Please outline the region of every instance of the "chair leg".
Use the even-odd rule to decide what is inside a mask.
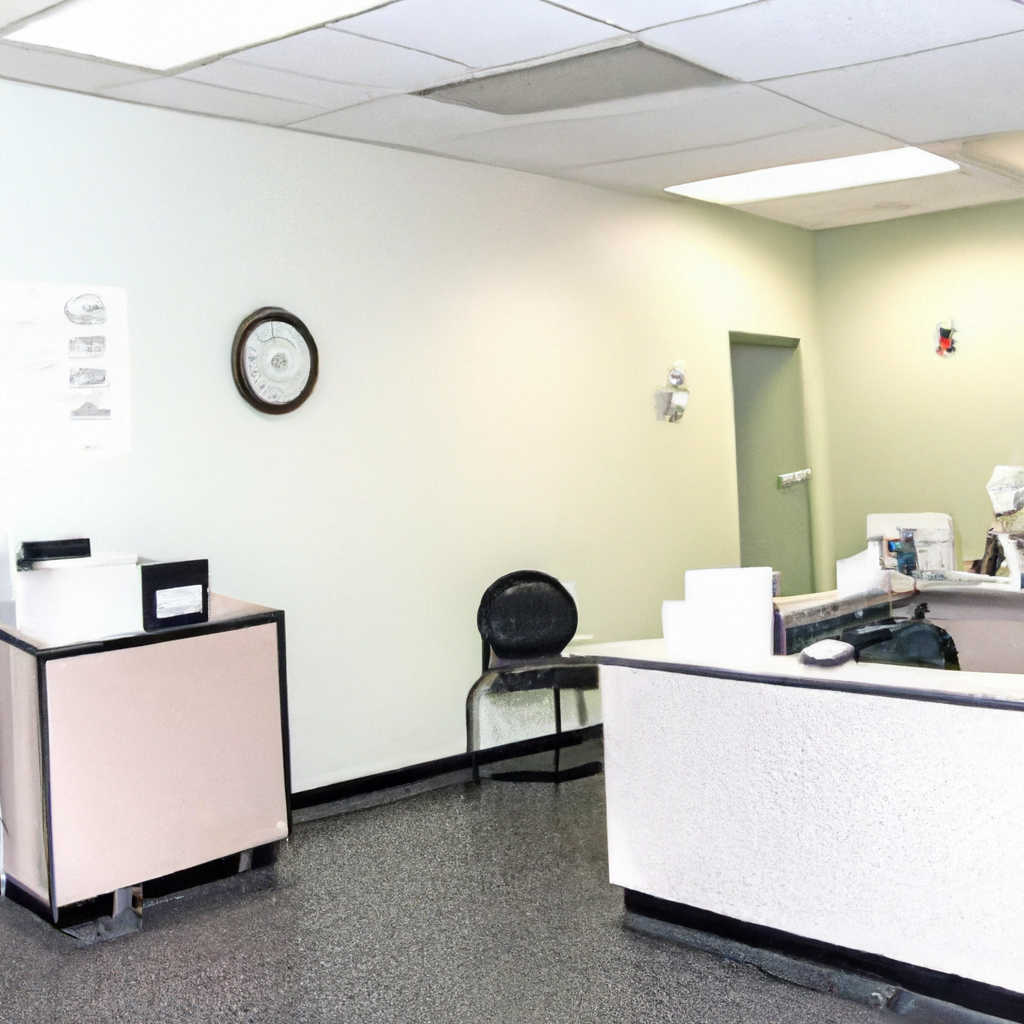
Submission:
[[[554,773],[556,777],[556,782],[560,769],[560,742],[562,730],[561,699],[561,688],[556,686],[553,689],[555,709],[555,727],[556,743],[554,751]]]

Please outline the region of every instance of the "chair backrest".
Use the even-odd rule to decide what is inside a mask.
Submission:
[[[477,616],[478,629],[484,641],[498,658],[505,660],[555,656],[561,653],[576,632],[578,619],[575,601],[563,585],[552,576],[533,570],[521,570],[501,577],[488,587],[481,600]]]

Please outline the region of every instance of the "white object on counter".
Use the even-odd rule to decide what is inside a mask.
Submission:
[[[811,644],[800,652],[800,661],[805,664],[810,664],[825,667],[831,667],[843,664],[854,657],[855,649],[851,644],[835,639],[824,639]]]
[[[58,559],[36,562],[34,568],[13,574],[17,630],[52,647],[143,631],[141,576],[137,555],[124,553],[106,553],[84,558]]]
[[[662,611],[663,629],[667,651],[671,658],[684,662],[725,659],[743,661],[757,661],[772,655],[773,608],[771,567],[690,570],[685,573],[685,601],[663,601]]]
[[[888,573],[880,567],[877,550],[870,547],[855,555],[836,561],[836,573],[837,589],[841,597],[876,591],[888,591]]]

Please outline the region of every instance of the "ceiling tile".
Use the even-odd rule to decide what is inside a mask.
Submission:
[[[505,120],[499,115],[413,96],[402,95],[383,98],[355,107],[311,118],[292,126],[300,130],[352,139],[385,143],[416,148],[433,148],[436,144],[473,132],[484,130]]]
[[[359,104],[384,94],[384,90],[333,82],[272,68],[251,65],[232,58],[227,58],[185,72],[178,77],[262,95],[275,97],[313,106],[323,110],[334,110]]]
[[[210,114],[271,125],[282,125],[322,112],[317,108],[285,100],[254,95],[250,93],[234,91],[174,77],[160,77],[136,84],[103,90],[104,95],[114,98],[191,112]]]
[[[699,16],[746,4],[751,0],[559,0],[559,5],[600,20],[628,31],[636,31],[666,23]]]
[[[824,13],[821,0],[765,0],[701,18],[658,28],[642,34],[647,41],[725,75],[744,81],[754,81],[883,59],[1024,29],[1024,6],[1004,0],[887,0],[845,0],[833,10]]]
[[[573,169],[564,175],[577,181],[609,187],[660,194],[667,186],[785,164],[827,159],[895,148],[902,145],[885,137],[851,125],[833,121],[825,125],[799,129],[781,134],[720,146],[712,146]]]
[[[463,76],[467,70],[464,65],[412,50],[329,29],[321,29],[296,35],[235,54],[236,58],[250,64],[271,67],[344,83],[370,86],[392,91],[410,91],[426,88]]]
[[[103,88],[141,81],[153,77],[146,72],[94,60],[22,47],[12,44],[0,42],[0,77],[49,86],[87,92],[92,92]]]
[[[775,102],[780,99],[753,86],[731,85],[663,95],[657,107],[605,115],[595,114],[590,107],[587,116],[564,116],[523,123],[464,138],[438,148],[447,154],[500,165],[540,171],[586,165],[705,146],[715,146],[828,122],[830,120],[797,104]],[[618,101],[618,109],[627,108],[628,101]]]
[[[57,0],[0,0],[0,29],[8,26],[54,5]]]
[[[767,201],[735,207],[755,214],[814,230],[893,219],[918,214],[1024,198],[1024,184],[983,170],[963,168],[960,172],[805,196]]]
[[[773,81],[769,88],[835,116],[910,142],[925,142],[1024,129],[1024,32],[890,60]]]
[[[493,67],[527,60],[612,39],[622,34],[617,29],[537,0],[501,0],[501,4],[479,0],[399,0],[390,5],[334,23],[334,28],[394,43],[454,60],[475,68]]]

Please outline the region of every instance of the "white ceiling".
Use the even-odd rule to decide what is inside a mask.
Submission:
[[[751,213],[816,229],[1024,197],[1024,164],[972,157],[987,151],[976,137],[1024,130],[1024,4],[1012,0],[754,0],[392,0],[362,14],[192,66],[163,74],[0,40],[0,76],[124,100],[408,148],[685,202],[662,192],[666,186],[778,164],[851,155],[913,144],[952,156],[964,165],[959,173],[749,205]],[[636,40],[723,75],[734,82],[531,114],[501,115],[412,94],[466,78],[573,56]],[[0,0],[0,31],[53,0]]]

